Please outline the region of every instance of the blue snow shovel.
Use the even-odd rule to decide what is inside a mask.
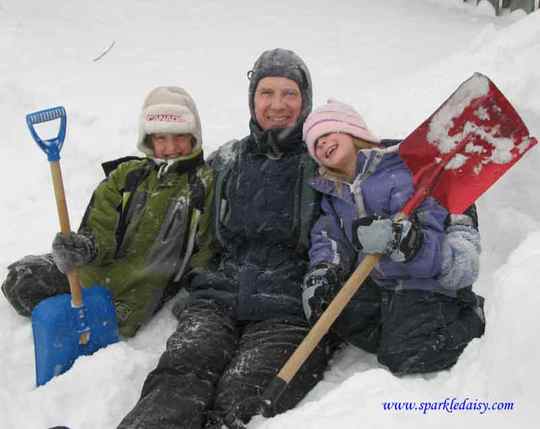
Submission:
[[[71,294],[64,294],[45,299],[35,307],[32,313],[32,323],[35,351],[36,385],[40,386],[46,383],[52,378],[68,370],[79,356],[91,354],[101,348],[118,341],[118,331],[116,317],[111,295],[107,289],[98,285],[81,289],[78,273],[75,269],[67,274]],[[26,115],[27,125],[34,140],[46,154],[50,165],[61,231],[65,235],[71,231],[60,165],[60,152],[66,135],[66,113],[64,107],[59,106]],[[42,140],[36,131],[34,125],[55,120],[60,119],[59,133],[55,138]]]

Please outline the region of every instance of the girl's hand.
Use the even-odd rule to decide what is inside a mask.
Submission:
[[[336,265],[329,263],[320,263],[312,268],[305,276],[302,286],[303,290],[303,295],[302,293],[304,311],[307,319],[310,324],[314,324],[322,314],[341,287],[342,283],[339,269]]]
[[[423,241],[423,235],[421,230],[414,218],[395,221],[391,219],[378,216],[369,216],[356,220],[353,224],[354,239],[356,247],[362,252],[368,254],[381,254],[386,255],[396,262],[406,262],[414,258]]]

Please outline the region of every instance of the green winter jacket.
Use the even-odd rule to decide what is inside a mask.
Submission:
[[[158,310],[173,286],[178,285],[184,274],[196,268],[204,268],[211,256],[210,217],[213,183],[213,171],[204,163],[201,152],[194,159],[180,160],[170,166],[165,173],[161,173],[158,164],[150,158],[121,160],[103,165],[108,177],[95,190],[80,227],[80,232],[90,235],[95,239],[97,255],[91,263],[80,268],[81,281],[86,288],[96,283],[106,287],[112,292],[121,336],[130,337]]]

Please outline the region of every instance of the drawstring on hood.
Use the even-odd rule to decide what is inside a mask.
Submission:
[[[193,156],[189,156],[176,158],[172,159],[162,159],[153,157],[149,157],[154,161],[155,167],[153,167],[157,169],[157,176],[159,180],[164,176],[170,171],[174,171],[178,174],[182,174],[183,172],[187,172],[193,169],[197,166],[204,164],[204,157],[202,151],[197,154]]]
[[[158,165],[158,171],[157,175],[158,179],[165,175],[169,169],[177,160],[176,158],[174,159],[165,159],[153,158],[154,162]]]

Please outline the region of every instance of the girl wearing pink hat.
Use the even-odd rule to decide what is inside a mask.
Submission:
[[[412,176],[396,150],[396,141],[381,140],[370,131],[360,114],[350,106],[333,99],[307,116],[303,129],[303,136],[312,157],[320,165],[319,174],[310,184],[322,194],[321,215],[311,232],[310,269],[303,281],[303,300],[306,316],[312,323],[316,320],[351,273],[367,254],[384,254],[379,263],[331,328],[342,339],[377,355],[379,361],[397,374],[437,371],[452,366],[470,341],[484,333],[483,298],[471,291],[478,274],[479,237],[474,208],[469,211],[469,215],[452,216],[432,198],[427,198],[408,220],[397,221],[393,219],[414,192]]]

